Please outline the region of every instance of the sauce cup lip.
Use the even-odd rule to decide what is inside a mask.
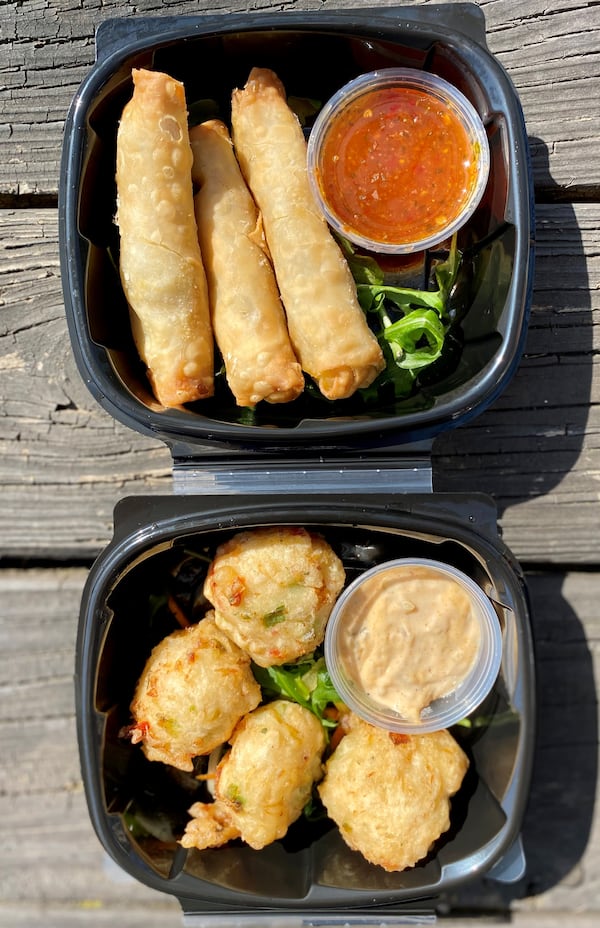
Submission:
[[[373,725],[393,732],[407,734],[423,734],[449,728],[472,713],[483,701],[495,683],[501,667],[503,647],[503,637],[499,619],[492,602],[472,578],[451,565],[428,558],[406,557],[384,562],[367,570],[348,585],[338,598],[327,623],[324,644],[325,662],[333,684],[342,702],[355,714]],[[339,638],[343,623],[345,606],[358,588],[378,573],[404,566],[426,566],[456,580],[470,596],[480,621],[481,637],[479,652],[471,671],[452,693],[440,698],[422,711],[421,722],[415,723],[407,720],[392,710],[371,699],[344,671],[340,657]]]
[[[490,154],[488,137],[482,119],[473,105],[461,91],[447,80],[432,72],[411,68],[381,68],[364,73],[345,84],[324,104],[316,118],[308,138],[307,149],[308,179],[315,201],[332,229],[355,245],[371,252],[390,255],[407,254],[424,251],[441,245],[468,222],[479,205],[488,181],[490,170]],[[411,242],[392,243],[379,241],[362,235],[342,221],[330,207],[324,195],[319,179],[319,166],[321,147],[332,120],[350,103],[365,93],[394,85],[413,87],[431,92],[452,106],[459,114],[465,128],[474,142],[478,144],[478,164],[477,181],[462,212],[434,235]]]

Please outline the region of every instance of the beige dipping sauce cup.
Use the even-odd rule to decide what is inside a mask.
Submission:
[[[351,583],[337,600],[328,622],[325,639],[325,659],[333,684],[344,703],[359,716],[377,726],[400,733],[424,733],[447,728],[469,715],[482,703],[496,681],[502,659],[502,634],[499,620],[492,603],[472,579],[454,567],[433,560],[416,558],[389,561],[367,571]]]

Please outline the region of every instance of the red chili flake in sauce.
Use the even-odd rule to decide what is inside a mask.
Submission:
[[[345,226],[363,236],[380,242],[401,244],[422,241],[437,233],[461,213],[477,180],[478,151],[455,112],[434,96],[418,89],[401,87],[370,91],[348,105],[332,124],[324,139],[319,180],[326,201]]]

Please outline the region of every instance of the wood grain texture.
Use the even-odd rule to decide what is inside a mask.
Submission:
[[[0,6],[0,84],[3,96],[0,129],[0,196],[56,194],[58,185],[63,124],[71,100],[93,64],[95,28],[104,20],[118,16],[242,12],[271,9],[289,11],[349,8],[365,5],[358,0],[332,2],[315,0],[289,0],[279,3],[254,4],[221,0],[205,0],[200,8],[194,0],[182,0],[175,5],[154,0],[86,1],[84,5],[68,0],[19,0]],[[594,113],[600,112],[600,7],[584,0],[567,0],[556,7],[534,0],[525,6],[517,0],[480,0],[479,5],[485,13],[489,47],[509,72],[521,99],[532,146],[535,180],[539,186],[589,189],[600,184],[600,163],[597,157]],[[403,5],[380,0],[369,0],[369,6]]]
[[[597,563],[598,501],[600,466],[600,206],[590,204],[538,206],[537,263],[531,322],[525,353],[515,378],[493,406],[473,422],[437,438],[434,457],[435,486],[438,490],[476,490],[492,494],[498,503],[505,540],[523,562]],[[56,215],[53,210],[0,210],[0,479],[4,504],[0,512],[0,557],[91,558],[109,541],[113,506],[122,496],[171,492],[171,458],[164,445],[115,422],[92,398],[76,369],[67,332],[59,278]]]
[[[0,570],[0,912],[0,928],[53,928],[116,925],[173,928],[182,922],[176,901],[137,883],[108,860],[89,822],[79,767],[75,728],[73,674],[77,619],[82,588],[87,574],[83,569]],[[529,869],[525,880],[509,888],[483,881],[439,901],[443,911],[469,913],[469,925],[479,925],[478,912],[511,917],[511,923],[536,928],[559,925],[587,928],[600,918],[600,833],[593,812],[597,767],[598,730],[594,701],[594,677],[600,670],[600,620],[596,606],[600,595],[600,573],[540,573],[528,575],[538,662],[539,726],[531,796],[522,831]],[[559,913],[568,913],[568,921],[559,922]]]
[[[112,509],[123,496],[171,493],[171,458],[163,443],[140,435],[113,420],[91,397],[76,368],[67,330],[60,283],[56,210],[24,207],[56,204],[64,119],[72,97],[94,63],[94,29],[109,17],[278,10],[282,12],[364,7],[364,0],[262,0],[258,4],[236,0],[185,0],[0,0],[0,208],[0,316],[0,563],[49,562],[47,569],[0,568],[0,928],[174,928],[182,924],[178,902],[132,880],[107,859],[90,825],[81,779],[76,736],[73,671],[78,611],[87,570],[68,563],[88,564],[112,536]],[[600,106],[600,4],[583,0],[527,0],[478,0],[486,16],[488,45],[509,73],[520,96],[531,143],[537,202],[535,289],[527,344],[515,377],[501,397],[478,419],[437,439],[433,459],[436,490],[490,492],[496,500],[505,541],[528,570],[536,648],[539,713],[533,782],[522,834],[529,868],[524,879],[511,887],[482,880],[437,902],[447,928],[510,922],[516,928],[593,928],[600,925],[600,817],[594,807],[598,778],[597,682],[600,671],[599,565],[600,433],[600,163],[596,152]],[[367,0],[370,6],[402,5],[388,0]]]
[[[537,206],[535,289],[529,331],[524,356],[513,382],[491,408],[466,428],[457,429],[437,440],[435,462],[439,488],[458,490],[467,486],[492,493],[497,501],[506,540],[528,561],[597,562],[598,512],[600,469],[600,384],[597,365],[600,342],[600,258],[597,245],[599,235],[597,205]]]

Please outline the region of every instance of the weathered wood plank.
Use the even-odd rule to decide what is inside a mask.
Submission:
[[[137,883],[108,862],[89,822],[80,774],[76,741],[72,673],[78,610],[86,570],[85,569],[0,570],[0,691],[2,695],[0,722],[0,918],[1,928],[106,925],[175,927],[181,923],[176,902]],[[466,910],[472,917],[483,911],[505,917],[511,912],[511,923],[536,928],[559,925],[587,928],[600,920],[600,836],[598,811],[594,812],[598,737],[594,678],[600,671],[599,573],[545,573],[529,574],[539,682],[539,726],[531,798],[522,831],[529,866],[526,880],[509,888],[483,881],[442,900],[445,911]],[[484,924],[475,916],[468,924]]]
[[[597,250],[598,227],[595,206],[537,207],[535,287],[530,325],[524,356],[516,376],[496,403],[473,423],[440,437],[436,443],[435,462],[439,488],[460,490],[469,487],[492,493],[499,506],[505,539],[525,560],[579,562],[595,559],[591,552],[597,547],[600,423],[598,408],[600,397],[597,362],[599,344],[600,266]]]
[[[97,899],[84,900],[82,904],[73,906],[49,905],[42,903],[17,906],[0,903],[0,928],[83,928],[88,925],[98,928],[113,928],[117,925],[121,928],[181,928],[182,918],[177,903],[169,899],[165,902],[157,901],[155,893],[136,904],[108,905]],[[574,928],[588,928],[587,922],[578,920],[574,924]],[[542,926],[528,924],[526,928],[542,928]]]
[[[571,2],[554,5],[552,10],[540,0],[514,5],[512,15],[507,18],[507,8],[495,0],[488,4],[481,3],[487,18],[490,48],[507,69],[520,95],[531,142],[536,183],[551,187],[555,185],[568,188],[577,185],[597,185],[600,180],[600,169],[579,170],[575,165],[596,157],[594,153],[596,146],[593,114],[600,112],[600,58],[598,36],[600,18],[598,8],[586,3],[578,8]]]
[[[538,684],[538,727],[532,791],[522,833],[528,868],[524,881],[516,887],[500,889],[499,897],[513,899],[512,906],[520,912],[550,916],[554,912],[568,912],[583,886],[588,899],[597,898],[590,906],[584,904],[580,911],[598,910],[600,903],[597,854],[600,850],[600,830],[595,795],[598,772],[598,726],[596,684],[600,654],[600,625],[595,597],[599,591],[597,574],[539,572],[527,576],[532,605]],[[484,885],[478,889],[475,885],[464,901],[473,905],[482,904],[491,887]],[[565,918],[565,925],[570,923],[570,916]],[[556,840],[560,832],[564,841]]]
[[[600,102],[600,9],[584,0],[567,0],[554,10],[540,0],[524,5],[517,0],[478,0],[487,18],[488,45],[510,73],[521,98],[532,144],[535,181],[542,186],[589,187],[600,184],[600,165],[596,156],[596,119]],[[0,195],[56,193],[58,183],[63,123],[72,97],[94,62],[94,29],[105,19],[117,16],[172,14],[175,7],[152,0],[74,3],[70,0],[50,0],[42,5],[38,0],[13,1],[2,5],[0,79],[3,95],[2,121],[0,125]],[[292,10],[350,8],[362,5],[359,0],[324,0],[289,0],[280,4],[267,0],[260,4],[205,0],[200,11],[195,0],[182,0],[176,6],[176,14],[238,12],[257,9]],[[399,5],[385,0],[379,0],[381,6]],[[370,0],[370,5],[377,6],[378,0]],[[417,0],[405,0],[408,6]]]
[[[437,439],[433,463],[438,490],[476,489],[496,497],[506,541],[521,560],[531,562],[597,563],[598,483],[600,472],[600,360],[600,205],[564,205],[538,207],[536,281],[529,336],[520,369],[502,397],[477,420]],[[59,278],[56,215],[52,210],[0,211],[0,478],[4,504],[0,513],[0,556],[8,557],[91,558],[110,538],[113,506],[125,495],[170,492],[170,456],[163,445],[118,424],[98,407],[76,370],[67,333]]]

